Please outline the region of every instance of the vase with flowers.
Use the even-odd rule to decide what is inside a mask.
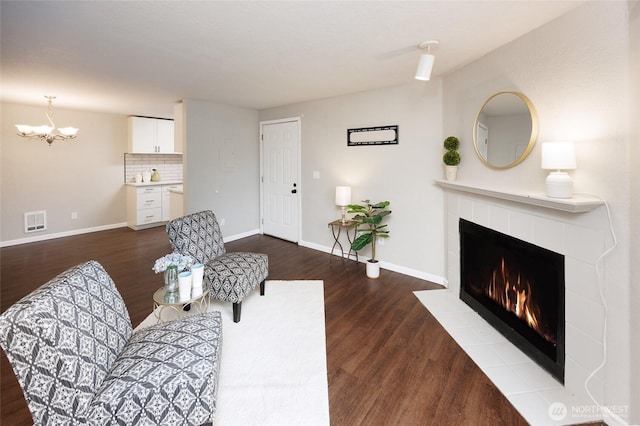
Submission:
[[[164,287],[167,293],[170,294],[176,293],[178,289],[178,274],[182,271],[190,268],[194,260],[190,256],[186,256],[179,253],[170,253],[156,260],[152,269],[157,273],[164,272]]]

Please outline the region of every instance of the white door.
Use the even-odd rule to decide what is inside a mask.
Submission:
[[[488,127],[478,121],[476,132],[477,148],[481,156],[486,160],[488,160],[488,137],[489,139],[488,131],[489,131]]]
[[[262,193],[263,233],[293,242],[298,242],[299,236],[300,185],[299,176],[300,123],[298,119],[291,121],[261,123],[262,147]]]

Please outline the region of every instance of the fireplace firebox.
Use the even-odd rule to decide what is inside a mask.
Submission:
[[[461,275],[460,298],[508,339],[559,381],[564,384],[565,338],[565,309],[564,256],[554,252],[460,218],[459,222]]]

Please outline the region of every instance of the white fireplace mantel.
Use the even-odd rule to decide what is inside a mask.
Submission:
[[[549,197],[538,193],[522,193],[497,189],[485,188],[461,183],[454,181],[436,180],[435,183],[444,188],[459,191],[481,195],[505,200],[541,207],[573,213],[581,213],[590,211],[604,204],[604,201],[595,196],[578,194],[569,199],[562,199]]]

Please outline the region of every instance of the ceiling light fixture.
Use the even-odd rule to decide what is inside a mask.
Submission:
[[[53,121],[53,113],[52,102],[55,96],[44,96],[48,101],[48,109],[46,115],[50,125],[33,126],[20,124],[15,126],[17,127],[19,136],[31,139],[40,139],[46,141],[50,146],[56,140],[66,140],[75,138],[79,129],[71,127],[59,128],[57,129],[60,134],[54,134],[53,132],[56,127]]]
[[[419,61],[415,76],[416,80],[426,81],[430,80],[432,70],[434,62],[435,57],[430,53],[432,46],[435,48],[435,46],[439,45],[439,41],[435,40],[430,40],[421,43],[417,46],[422,50],[426,50],[427,52],[422,54]]]

